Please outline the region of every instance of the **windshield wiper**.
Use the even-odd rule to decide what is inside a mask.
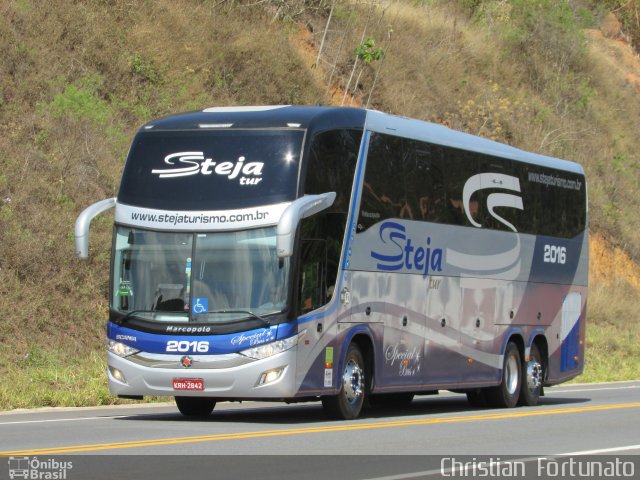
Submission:
[[[183,312],[168,311],[150,310],[133,310],[128,312],[123,316],[117,319],[114,319],[113,322],[119,325],[122,325],[135,316],[135,315],[147,313],[158,314],[156,313],[169,314],[182,314]]]
[[[249,310],[237,309],[221,309],[217,310],[213,310],[194,314],[194,317],[202,315],[213,314],[240,313],[247,314],[261,321],[266,327],[270,327],[271,325],[270,321],[259,315]]]

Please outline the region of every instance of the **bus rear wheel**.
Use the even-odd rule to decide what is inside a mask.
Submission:
[[[175,401],[178,409],[182,415],[189,417],[207,418],[213,410],[216,403],[214,399],[203,397],[175,397]]]
[[[322,404],[325,411],[329,416],[333,418],[349,420],[357,418],[361,412],[364,401],[366,388],[364,359],[360,350],[356,344],[353,343],[349,345],[345,358],[343,371],[339,379],[340,383],[340,392],[336,395],[322,397]]]
[[[504,363],[502,371],[502,380],[500,385],[486,389],[486,399],[491,406],[502,408],[511,408],[517,405],[521,390],[522,376],[522,372],[521,368],[522,364],[520,352],[516,344],[512,342],[508,342],[504,357]]]
[[[529,361],[523,363],[522,368],[523,378],[519,401],[518,404],[526,406],[533,406],[537,405],[542,391],[542,387],[544,379],[544,370],[543,363],[539,348],[534,344],[530,348]]]

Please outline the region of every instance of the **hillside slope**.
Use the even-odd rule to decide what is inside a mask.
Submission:
[[[283,104],[355,104],[441,123],[533,151],[578,161],[586,167],[589,182],[591,227],[598,235],[590,321],[595,334],[590,354],[604,355],[617,368],[598,372],[598,378],[640,377],[637,362],[640,330],[632,320],[638,299],[636,262],[640,260],[639,155],[640,96],[630,79],[640,71],[608,47],[598,33],[585,35],[584,28],[597,29],[603,13],[577,8],[578,2],[531,1],[531,10],[522,10],[522,2],[480,2],[485,10],[468,11],[466,2],[354,1],[318,2],[165,0],[136,2],[58,0],[53,7],[31,0],[13,0],[0,3],[0,379],[0,408],[41,405],[75,405],[116,402],[105,390],[103,349],[112,216],[97,218],[92,225],[90,262],[82,263],[73,257],[73,225],[78,212],[95,201],[115,195],[130,138],[141,123],[158,116],[215,105]],[[611,276],[614,263],[622,274]],[[604,365],[600,355],[593,364]],[[358,45],[361,59],[355,62]]]

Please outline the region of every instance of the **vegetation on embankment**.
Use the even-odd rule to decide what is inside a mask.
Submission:
[[[600,249],[594,257],[587,343],[587,369],[583,381],[638,378],[640,327],[635,317],[639,296],[637,263],[640,259],[639,158],[637,144],[640,128],[640,63],[625,38],[637,43],[633,1],[529,0],[304,1],[170,0],[121,2],[113,0],[60,0],[51,5],[29,0],[10,0],[0,4],[0,409],[40,406],[109,404],[119,401],[107,393],[104,371],[104,325],[107,313],[107,284],[112,215],[99,216],[92,224],[90,262],[73,258],[73,224],[78,213],[94,201],[115,195],[128,144],[136,128],[151,118],[207,106],[265,104],[354,104],[441,123],[536,152],[578,161],[586,167],[589,183],[591,226]]]

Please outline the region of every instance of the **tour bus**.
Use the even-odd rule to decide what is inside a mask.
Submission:
[[[90,219],[115,206],[107,338],[109,391],[121,397],[172,396],[185,416],[208,416],[217,402],[249,400],[320,401],[330,417],[348,419],[358,418],[363,406],[410,403],[415,396],[449,390],[465,394],[473,406],[536,405],[545,387],[572,379],[583,371],[588,264],[587,199],[584,169],[578,164],[528,152],[434,124],[359,108],[273,106],[214,108],[153,120],[141,128],[132,142],[117,195],[86,208],[75,224],[77,256],[87,258]]]

